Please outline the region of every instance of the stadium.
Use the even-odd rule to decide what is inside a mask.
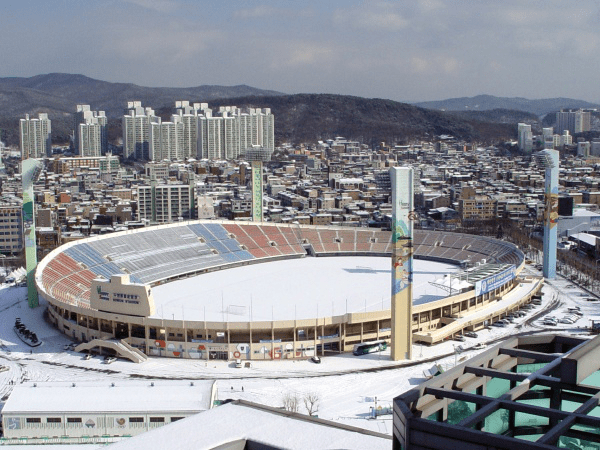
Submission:
[[[35,278],[39,296],[48,303],[48,319],[62,332],[80,343],[77,351],[100,349],[140,363],[150,355],[197,359],[235,359],[248,360],[304,358],[327,352],[349,352],[356,343],[374,340],[390,340],[391,322],[389,301],[392,245],[390,232],[377,229],[217,221],[183,222],[98,236],[67,243],[48,254],[38,265]],[[415,284],[423,271],[430,274],[426,282],[430,293],[414,303],[412,320],[413,342],[435,344],[456,334],[479,329],[503,317],[531,299],[541,289],[542,279],[520,276],[525,263],[523,253],[513,244],[490,238],[439,231],[414,230]],[[310,269],[326,278],[331,270],[331,283],[317,281],[308,295],[304,291],[310,287],[302,275]],[[352,293],[365,287],[376,297],[357,305]],[[349,280],[336,283],[335,264],[343,261],[343,273]],[[261,294],[279,281],[283,293],[273,297]],[[258,281],[253,294],[244,273]],[[222,289],[236,283],[239,289],[225,294]],[[365,274],[374,277],[356,283]]]

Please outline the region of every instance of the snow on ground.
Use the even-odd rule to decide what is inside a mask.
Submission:
[[[155,318],[218,321],[262,321],[303,319],[359,312],[390,309],[390,284],[391,270],[389,257],[354,257],[312,257],[257,264],[204,274],[154,287],[152,291],[156,308]],[[438,262],[415,260],[413,270],[414,275],[413,292],[415,305],[441,299],[448,294],[430,283],[458,270],[457,266]]]
[[[0,372],[0,399],[10,395],[13,382],[32,381],[95,381],[104,383],[108,380],[155,379],[218,379],[218,399],[242,399],[277,407],[281,406],[283,396],[289,394],[301,397],[306,393],[316,392],[320,397],[318,417],[389,434],[392,433],[392,415],[382,416],[376,420],[368,418],[370,409],[376,404],[383,406],[390,405],[394,397],[423,381],[423,371],[437,362],[448,369],[478,353],[468,349],[478,342],[492,343],[518,333],[563,332],[567,334],[587,333],[584,328],[589,326],[588,317],[600,317],[600,302],[589,302],[585,299],[592,296],[561,277],[545,284],[543,305],[535,309],[506,328],[495,327],[477,332],[480,337],[461,343],[449,341],[431,347],[415,345],[413,349],[414,360],[407,367],[389,360],[389,351],[356,357],[349,354],[323,357],[321,365],[307,361],[253,361],[250,369],[236,369],[232,363],[221,361],[200,361],[162,358],[151,358],[140,365],[120,360],[110,365],[105,365],[99,356],[85,361],[80,354],[63,349],[71,341],[43,320],[45,305],[35,309],[27,308],[26,288],[0,287],[0,365],[8,367],[7,371]],[[579,306],[585,315],[574,324],[560,324],[555,327],[542,326],[539,319],[531,321],[532,316],[540,313],[560,317],[568,314],[566,308]],[[44,341],[43,345],[32,350],[19,340],[12,329],[16,317],[20,317],[23,323]],[[453,351],[458,343],[467,349],[458,355]],[[532,267],[525,270],[540,275]]]

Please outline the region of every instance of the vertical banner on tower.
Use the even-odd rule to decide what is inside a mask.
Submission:
[[[392,191],[392,222],[391,226],[393,250],[392,257],[391,317],[392,327],[392,339],[391,360],[399,360],[412,359],[412,302],[413,252],[413,222],[415,218],[414,207],[414,200],[413,169],[405,167],[391,167],[390,172]]]
[[[35,228],[35,214],[33,186],[41,171],[42,164],[39,160],[33,159],[27,159],[22,162],[22,178],[23,200],[22,214],[23,218],[23,231],[25,247],[25,257],[27,277],[28,299],[28,303],[31,308],[37,307],[39,303],[37,290],[35,284],[35,271],[37,264],[37,254]]]
[[[255,222],[263,222],[263,191],[262,168],[262,161],[258,160],[251,160],[252,194],[252,220]]]
[[[556,267],[557,245],[558,230],[557,226],[558,220],[558,184],[559,162],[559,152],[556,150],[542,150],[546,154],[545,181],[545,200],[544,223],[543,250],[543,274],[545,278],[552,279],[556,278]]]

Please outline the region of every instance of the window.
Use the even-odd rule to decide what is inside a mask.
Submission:
[[[130,417],[129,420],[130,423],[142,423],[144,422],[144,418],[142,417]]]
[[[164,423],[165,421],[164,417],[151,417],[150,419],[150,423]]]
[[[184,418],[185,417],[171,417],[171,422],[175,422]]]
[[[26,421],[28,423],[41,423],[41,419],[39,418],[27,418]]]
[[[71,417],[67,418],[67,423],[82,423],[82,419],[80,418]]]
[[[61,423],[62,421],[60,417],[48,417],[46,421],[48,422],[46,423]]]

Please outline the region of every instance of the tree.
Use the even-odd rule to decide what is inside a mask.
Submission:
[[[318,410],[320,398],[319,394],[315,392],[309,392],[305,393],[303,399],[304,405],[309,415],[309,416],[313,416]]]
[[[283,394],[282,401],[284,409],[291,412],[298,412],[300,404],[300,400],[297,394],[288,392]]]

